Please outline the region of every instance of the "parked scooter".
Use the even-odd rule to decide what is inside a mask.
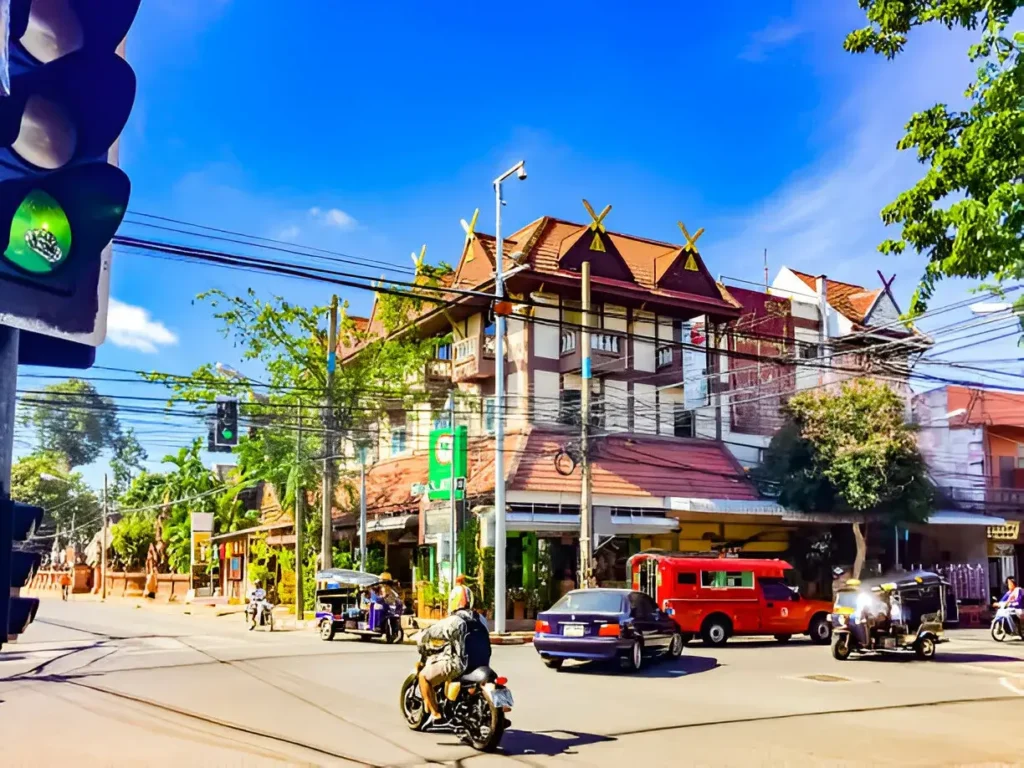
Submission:
[[[1004,642],[1014,637],[1024,640],[1024,625],[1015,610],[1007,607],[1001,603],[997,603],[997,610],[991,625],[991,637],[998,642]]]

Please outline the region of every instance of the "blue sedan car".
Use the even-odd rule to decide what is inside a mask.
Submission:
[[[661,611],[649,596],[640,592],[622,589],[585,589],[568,592],[550,609],[538,615],[533,645],[548,668],[559,669],[566,659],[611,661],[620,660],[629,670],[639,670],[645,657],[658,655],[677,659],[682,653],[684,640],[678,626],[671,617]]]

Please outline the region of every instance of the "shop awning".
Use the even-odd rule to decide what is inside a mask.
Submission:
[[[407,528],[413,522],[418,520],[418,516],[414,515],[392,515],[390,516],[376,516],[368,519],[367,524],[367,531],[371,533],[376,532],[403,530]]]
[[[1005,519],[995,516],[956,510],[941,510],[932,513],[927,520],[928,524],[955,525],[997,526],[1006,524]]]
[[[707,513],[747,515],[760,515],[776,517],[781,517],[787,512],[784,508],[774,501],[755,499],[745,500],[684,497],[667,497],[668,508],[674,511]]]
[[[580,525],[580,516],[576,514],[568,514],[521,512],[508,512],[506,516],[506,531],[523,531],[561,533],[578,533]]]
[[[659,535],[673,532],[679,529],[679,523],[676,519],[649,515],[630,515],[612,514],[606,521],[595,515],[595,533],[602,535],[622,536],[639,535]]]

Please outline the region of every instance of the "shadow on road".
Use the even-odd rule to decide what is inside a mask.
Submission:
[[[510,756],[525,755],[533,755],[554,756],[566,754],[574,754],[577,748],[593,744],[615,741],[613,737],[570,731],[550,731],[534,732],[515,730],[509,730],[503,736],[501,743],[501,752]]]
[[[677,678],[706,672],[720,666],[716,658],[685,655],[675,660],[646,660],[640,671],[635,674],[622,670],[618,663],[600,662],[587,662],[580,664],[563,666],[559,673],[564,674],[588,674],[605,675],[618,674],[648,678]]]
[[[972,653],[950,652],[940,651],[936,653],[934,661],[938,663],[970,663],[993,662],[1001,663],[1014,662],[1024,662],[1024,658],[1019,657],[1002,655],[981,653]]]

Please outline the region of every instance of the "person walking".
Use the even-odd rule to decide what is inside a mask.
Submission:
[[[69,596],[72,583],[69,569],[65,569],[60,576],[60,583],[62,599],[63,601],[67,601]]]

